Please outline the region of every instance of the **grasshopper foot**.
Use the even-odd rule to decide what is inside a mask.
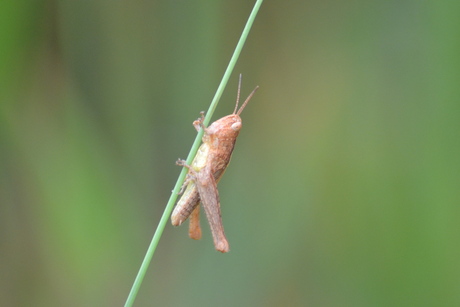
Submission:
[[[200,114],[200,118],[199,118],[193,122],[193,125],[198,132],[200,129],[200,128],[204,130],[206,128],[203,123],[204,121],[204,111],[201,111]]]
[[[176,165],[188,168],[190,168],[190,166],[186,164],[186,160],[180,159],[179,158],[176,162]]]
[[[188,185],[193,181],[191,175],[189,174],[187,174],[183,184],[182,185],[180,191],[176,194],[180,195],[183,194],[183,193]]]

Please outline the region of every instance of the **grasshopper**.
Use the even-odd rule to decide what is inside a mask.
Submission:
[[[175,163],[188,169],[186,180],[179,193],[183,193],[174,210],[171,216],[171,221],[174,226],[180,225],[190,216],[189,236],[193,239],[197,240],[201,238],[201,230],[199,218],[200,203],[203,205],[211,230],[216,251],[224,253],[229,252],[229,245],[224,232],[221,215],[219,195],[217,188],[217,184],[220,180],[230,161],[234,146],[238,135],[242,127],[241,113],[258,88],[258,86],[254,89],[239,109],[238,108],[241,85],[241,76],[240,74],[236,104],[233,113],[214,122],[208,127],[203,126],[204,112],[201,112],[201,117],[192,123],[196,130],[204,129],[204,134],[202,139],[202,143],[191,165],[187,165],[185,161],[180,159]]]

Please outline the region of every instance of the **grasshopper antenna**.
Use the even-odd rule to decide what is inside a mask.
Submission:
[[[255,88],[247,98],[240,108],[236,114],[239,115],[240,115],[243,110],[249,101],[255,93],[258,90],[259,86],[256,86]]]
[[[242,80],[242,75],[240,72],[239,79],[237,95],[237,98],[235,108],[233,114],[236,114],[238,107],[240,95],[241,84]]]
[[[240,115],[247,104],[252,97],[258,89],[259,87],[260,86],[256,86],[256,87],[247,98],[238,111],[237,112],[240,97],[240,93],[242,80],[242,74],[240,74],[239,77],[238,89],[237,94],[237,98],[235,108],[233,114],[235,114]]]

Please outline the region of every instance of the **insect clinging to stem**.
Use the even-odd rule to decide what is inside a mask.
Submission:
[[[201,117],[192,123],[197,131],[204,128],[204,134],[202,139],[202,143],[191,165],[187,165],[185,161],[179,159],[175,164],[188,168],[186,180],[181,189],[183,193],[174,210],[171,216],[172,225],[176,226],[180,225],[190,216],[189,236],[196,240],[201,238],[201,230],[199,218],[200,203],[203,205],[212,233],[215,249],[223,253],[229,252],[229,244],[225,235],[222,223],[219,195],[217,188],[217,184],[225,171],[230,161],[236,140],[242,127],[242,121],[240,115],[252,97],[259,87],[257,86],[250,94],[238,110],[241,86],[241,81],[242,77],[240,73],[236,104],[233,113],[217,120],[208,127],[205,127],[203,123],[204,117],[204,112],[201,112]]]

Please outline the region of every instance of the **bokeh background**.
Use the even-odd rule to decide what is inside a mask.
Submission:
[[[232,251],[224,255],[214,250],[206,220],[202,220],[204,236],[199,242],[188,239],[186,226],[174,228],[168,224],[134,305],[139,306],[460,306],[460,9],[458,1],[264,1],[231,80],[214,115],[215,119],[233,112],[239,72],[243,74],[243,97],[259,84],[260,89],[242,114],[243,126],[230,166],[219,186],[224,224]],[[255,1],[2,1],[0,13],[0,306],[123,306],[180,170],[175,161],[186,156],[196,134],[191,124],[209,105]]]

